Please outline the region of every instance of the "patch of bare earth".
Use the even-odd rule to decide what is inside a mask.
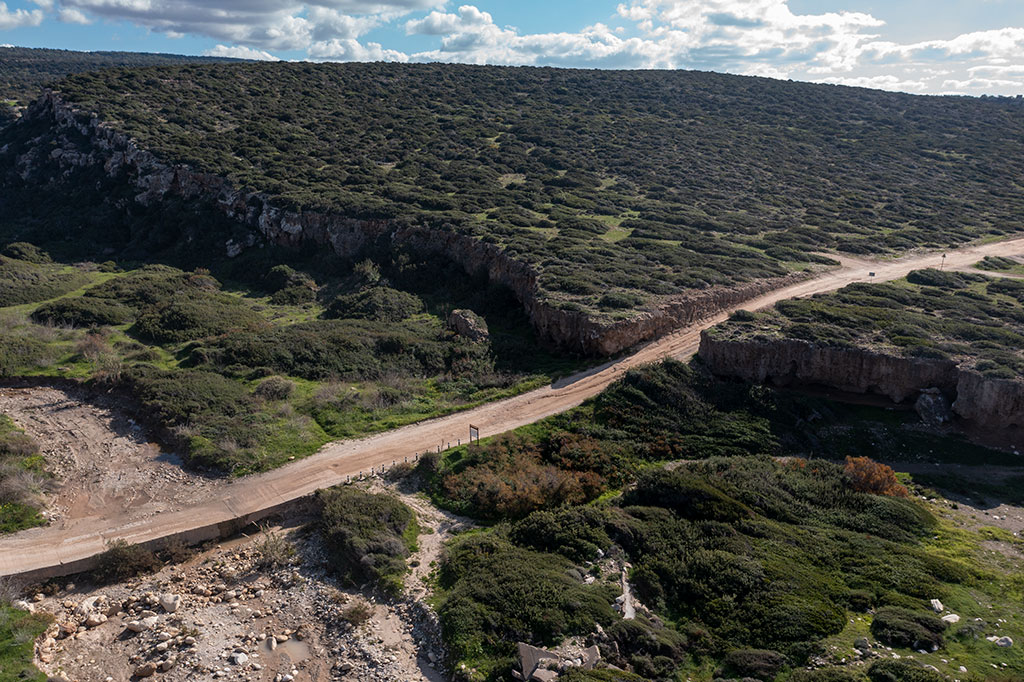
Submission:
[[[437,617],[423,600],[429,593],[429,573],[436,568],[444,542],[468,523],[435,507],[420,496],[397,492],[392,485],[374,480],[364,483],[372,491],[394,494],[415,509],[422,531],[417,552],[411,558],[405,593],[397,600],[383,600],[369,589],[340,585],[332,576],[327,556],[308,519],[290,519],[291,528],[276,527],[209,547],[181,564],[167,567],[153,575],[106,587],[65,582],[31,605],[55,615],[55,623],[36,646],[37,665],[50,676],[83,682],[136,680],[140,672],[158,681],[177,682],[205,679],[245,680],[253,682],[404,681],[436,682],[444,679],[444,654]],[[295,551],[291,560],[268,566],[267,536],[281,536]],[[178,603],[171,613],[161,600]]]
[[[227,482],[186,471],[177,456],[163,451],[147,437],[145,429],[127,416],[112,397],[93,397],[83,389],[61,389],[48,387],[0,388],[0,412],[7,415],[38,442],[48,470],[54,475],[57,488],[48,500],[46,515],[57,527],[72,528],[77,521],[88,518],[121,518],[140,519],[194,503],[196,497]]]

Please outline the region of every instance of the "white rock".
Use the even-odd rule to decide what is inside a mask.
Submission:
[[[146,628],[141,622],[137,620],[133,620],[126,623],[126,628],[131,631],[136,633],[144,631]]]
[[[168,613],[175,613],[178,609],[181,603],[181,596],[176,594],[164,594],[159,599],[160,606]]]
[[[13,602],[12,606],[16,609],[30,612],[34,612],[34,606],[26,600],[18,600]]]
[[[234,652],[230,658],[232,662],[236,665],[240,666],[244,665],[248,662],[249,658],[247,654],[243,652]]]
[[[103,614],[90,614],[83,623],[88,628],[93,628],[97,627],[107,621],[107,616]]]
[[[963,673],[967,673],[969,671],[968,670],[965,666],[961,665],[960,667],[959,665],[959,672]]]
[[[961,619],[959,615],[955,614],[947,614],[940,619],[947,623],[952,624],[958,623]]]
[[[931,599],[930,603],[933,609],[936,613],[940,613],[944,610],[944,606],[940,600],[936,599]]]
[[[1013,640],[1007,636],[1003,636],[996,639],[995,644],[1000,647],[1008,648],[1013,646]]]

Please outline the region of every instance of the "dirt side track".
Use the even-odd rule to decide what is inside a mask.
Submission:
[[[701,331],[728,318],[729,309],[697,325],[684,328],[645,345],[630,356],[601,365],[528,393],[443,418],[418,423],[363,439],[330,443],[315,455],[270,472],[243,478],[209,491],[198,490],[193,505],[135,520],[115,514],[79,519],[72,528],[43,527],[0,538],[0,576],[20,575],[32,579],[68,574],[91,568],[91,559],[104,550],[107,540],[121,539],[134,543],[158,543],[174,536],[190,543],[218,537],[280,510],[316,490],[345,482],[347,478],[397,463],[467,437],[469,423],[477,426],[484,437],[508,431],[569,409],[594,396],[632,367],[670,357],[687,358],[697,351]],[[1024,254],[1024,238],[971,246],[953,250],[908,256],[883,262],[843,257],[841,267],[822,276],[771,292],[739,306],[748,309],[766,308],[781,300],[834,290],[857,281],[884,281],[898,279],[914,269],[943,266],[947,269],[968,269],[984,256],[1011,256]]]

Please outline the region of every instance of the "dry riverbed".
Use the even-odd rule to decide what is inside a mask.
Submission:
[[[149,438],[145,430],[118,407],[116,397],[91,395],[86,389],[42,387],[0,388],[0,413],[6,414],[38,443],[48,471],[54,476],[55,490],[48,500],[44,515],[57,527],[70,529],[84,519],[120,518],[141,519],[192,504],[197,499],[226,484],[226,480],[203,476],[185,469],[177,456],[164,451]]]
[[[411,557],[404,598],[394,601],[380,599],[367,589],[340,585],[333,579],[317,534],[303,526],[269,528],[209,547],[180,564],[168,566],[156,574],[105,587],[63,581],[30,600],[32,608],[53,614],[56,622],[36,646],[37,665],[49,676],[83,682],[124,682],[144,677],[171,682],[198,680],[301,681],[358,680],[432,682],[444,679],[442,646],[437,618],[421,599],[427,595],[426,576],[436,567],[442,544],[466,523],[437,509],[418,496],[398,493],[392,485],[376,481],[366,483],[372,491],[394,493],[415,509],[423,532],[417,552]],[[279,536],[296,550],[291,562],[273,567],[265,566],[267,537]]]

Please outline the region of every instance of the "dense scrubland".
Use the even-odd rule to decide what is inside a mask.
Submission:
[[[127,132],[145,149],[269,194],[283,208],[424,225],[493,242],[540,272],[538,297],[559,307],[621,317],[661,297],[770,277],[830,262],[821,250],[868,254],[950,245],[1022,230],[1022,189],[997,179],[1021,175],[1024,108],[1006,99],[934,98],[699,73],[627,73],[447,66],[275,64],[114,70],[71,77],[58,86],[64,98]],[[922,485],[973,486],[940,474],[900,477],[878,461],[998,465],[1013,473],[985,488],[984,495],[1024,505],[1018,458],[923,429],[914,413],[850,406],[714,378],[699,365],[670,361],[636,370],[578,409],[496,438],[422,459],[418,473],[434,501],[485,525],[452,541],[435,575],[434,596],[455,671],[471,679],[504,679],[518,640],[551,647],[571,636],[599,644],[604,660],[622,669],[568,673],[567,681],[745,678],[799,682],[1009,680],[1024,674],[1020,539],[996,527],[960,528],[948,519],[953,506]],[[513,294],[437,259],[382,243],[348,259],[311,249],[251,248],[235,259],[223,256],[227,238],[244,244],[248,231],[209,206],[175,200],[143,207],[129,184],[86,167],[46,183],[5,173],[0,201],[0,374],[69,379],[122,393],[191,463],[238,474],[263,470],[312,452],[327,440],[393,427],[534,387],[579,364],[540,349]],[[905,281],[782,304],[776,313],[736,316],[725,329],[779,328],[830,343],[880,343],[924,357],[971,357],[987,373],[1020,372],[1021,292],[1015,281],[922,270]],[[396,594],[418,531],[414,513],[395,499],[343,487],[318,494],[318,527],[339,580]],[[22,659],[36,623],[4,608],[0,615],[0,649]],[[9,425],[0,429],[3,472],[35,468],[33,452]],[[2,164],[53,132],[32,121],[4,129]],[[485,342],[459,337],[444,322],[454,308],[472,309],[491,330]],[[628,580],[644,608],[630,621],[613,609],[625,561]],[[115,545],[106,565],[145,570],[154,559]],[[38,521],[30,506],[3,509],[12,529]],[[855,655],[861,637],[892,647],[876,659]],[[962,619],[947,625],[931,610],[930,599],[940,599]],[[985,636],[1013,635],[1018,646],[999,650]]]
[[[235,61],[222,58],[106,51],[84,52],[65,50],[12,47],[0,47],[0,126],[13,117],[17,108],[26,106],[39,95],[43,88],[70,74],[84,72],[113,67],[135,67],[172,64]]]
[[[1024,663],[1017,650],[998,649],[984,635],[1021,633],[1023,584],[1015,560],[993,560],[982,543],[997,537],[1018,548],[1020,541],[994,527],[971,533],[955,527],[942,514],[948,503],[925,503],[936,496],[872,460],[1014,464],[1016,458],[918,429],[915,418],[878,409],[851,407],[711,377],[699,366],[668,362],[635,370],[583,407],[509,434],[424,461],[436,502],[494,525],[453,541],[439,573],[437,604],[451,652],[472,679],[501,679],[511,666],[515,640],[552,646],[573,635],[598,644],[606,661],[647,680],[750,678],[761,680],[940,680],[950,673],[961,679],[1011,679]],[[628,561],[628,577],[641,603],[651,610],[627,622],[611,606],[621,589],[616,567]],[[877,661],[854,654],[854,642],[863,636],[893,648],[900,660],[883,648]],[[941,621],[928,603],[937,598],[962,618],[956,626]],[[634,679],[629,673],[574,673],[572,680]]]
[[[499,245],[540,272],[538,297],[555,306],[611,317],[664,296],[779,275],[829,260],[814,253],[832,248],[855,253],[880,253],[951,244],[1018,231],[1024,195],[1014,186],[992,180],[1021,174],[1019,143],[1024,111],[1017,100],[924,97],[695,72],[618,72],[441,65],[347,64],[240,64],[117,70],[72,76],[58,85],[62,96],[82,110],[95,113],[162,158],[230,178],[237,186],[266,192],[281,208],[414,223],[472,235]],[[23,126],[5,137],[15,155],[39,132]]]
[[[53,264],[46,253],[28,244],[14,242],[0,259],[0,315],[5,323],[0,336],[0,370],[5,376],[77,378],[101,390],[123,390],[134,405],[191,464],[238,474],[264,470],[311,453],[328,440],[390,428],[533,388],[574,364],[538,348],[511,293],[475,279],[446,264],[402,254],[351,263],[329,261],[315,254],[277,265],[253,269],[253,263],[234,263],[234,273],[253,273],[227,287],[206,269],[185,270],[167,265]],[[475,308],[489,324],[490,337],[472,341],[447,328],[446,317],[453,308]]]
[[[1024,372],[1024,280],[930,269],[911,272],[905,280],[882,284],[855,283],[836,292],[780,302],[770,310],[754,313],[742,311],[732,316],[728,323],[716,326],[708,332],[714,339],[798,339],[828,346],[870,349],[902,357],[956,359],[962,367],[975,369],[991,378],[1018,379]],[[1016,261],[1005,259],[987,259],[982,264],[990,269],[1008,269],[1017,265]]]

